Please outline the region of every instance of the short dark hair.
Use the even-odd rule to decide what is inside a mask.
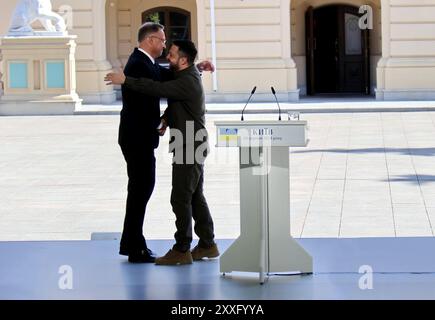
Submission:
[[[172,44],[178,47],[179,49],[179,53],[181,57],[186,57],[189,65],[191,65],[194,63],[197,56],[198,52],[193,42],[189,40],[174,40]]]
[[[146,22],[139,28],[138,35],[138,42],[141,42],[147,37],[151,34],[158,32],[160,30],[164,30],[164,26],[158,23],[150,22]]]

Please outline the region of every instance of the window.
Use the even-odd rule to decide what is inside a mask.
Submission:
[[[27,62],[23,61],[22,62],[15,61],[13,62],[9,62],[9,87],[13,89],[21,89],[28,88],[28,67]]]
[[[349,13],[345,13],[345,49],[346,55],[362,55],[362,34],[358,24],[360,19],[358,15],[351,14]]]
[[[65,88],[65,62],[63,61],[47,61],[45,65],[46,69],[46,87],[51,89],[51,88],[55,89],[56,88]]]
[[[159,23],[165,26],[165,32],[167,40],[167,48],[169,48],[173,40],[181,40],[186,39],[191,40],[191,18],[189,12],[178,8],[168,7],[159,7],[146,11],[142,13],[142,23],[149,22],[154,22]],[[166,49],[158,60],[160,62],[166,62],[165,58],[167,53]]]

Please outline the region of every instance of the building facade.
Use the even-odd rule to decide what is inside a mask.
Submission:
[[[105,85],[103,79],[105,74],[114,68],[123,67],[137,42],[137,30],[144,21],[158,21],[165,25],[168,39],[189,38],[195,42],[199,50],[199,59],[215,60],[217,73],[204,75],[204,83],[209,101],[243,101],[254,86],[257,86],[256,100],[271,100],[270,86],[274,87],[282,101],[294,101],[305,95],[374,95],[381,100],[435,100],[435,0],[80,0],[52,0],[54,9],[66,18],[70,34],[77,35],[76,66],[77,92],[85,103],[110,103],[116,99],[116,88]],[[0,35],[7,35],[10,18],[18,0],[10,0],[2,4],[0,15]]]

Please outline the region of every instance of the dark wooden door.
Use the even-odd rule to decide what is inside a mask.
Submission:
[[[339,77],[339,91],[346,93],[358,93],[369,94],[369,66],[368,30],[361,30],[358,24],[359,23],[360,15],[357,8],[345,6],[340,6],[338,9],[338,19],[339,23],[338,28],[338,50],[337,54]]]
[[[314,12],[313,7],[309,7],[306,13],[306,20],[305,18],[306,26],[306,58],[307,80],[307,95],[315,95],[315,87],[314,83],[315,79],[315,53],[314,46],[315,42],[314,33]]]
[[[347,6],[326,6],[314,10],[310,7],[306,14],[307,80],[307,94],[312,95],[318,93],[343,93],[370,94],[369,53],[369,35],[368,30],[361,30],[358,24],[360,16],[358,8]]]

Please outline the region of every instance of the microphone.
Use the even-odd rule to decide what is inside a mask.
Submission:
[[[279,121],[281,121],[281,111],[279,103],[276,95],[276,92],[273,86],[272,88],[271,86],[271,90],[274,96],[278,106],[279,110]]]
[[[242,111],[241,121],[244,121],[244,117],[243,115],[246,108],[251,99],[251,98],[254,94],[256,91],[257,87],[255,86],[252,91],[247,102]]]

